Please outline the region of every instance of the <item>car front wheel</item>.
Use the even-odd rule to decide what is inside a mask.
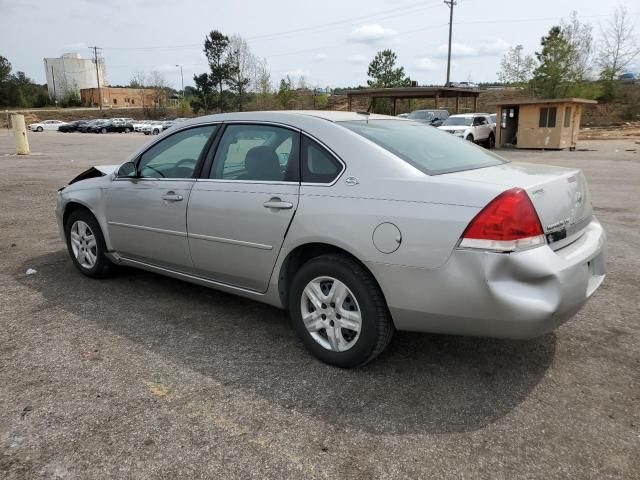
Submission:
[[[392,337],[394,329],[382,292],[370,273],[354,260],[342,255],[331,254],[317,257],[305,263],[295,275],[289,297],[289,309],[294,328],[308,350],[321,361],[340,368],[349,368],[364,365],[376,357],[386,348]]]
[[[474,138],[473,135],[469,134],[466,138],[467,141],[474,142]]]
[[[103,278],[110,272],[112,265],[105,255],[106,249],[106,245],[101,230],[97,221],[92,214],[84,210],[78,210],[71,213],[65,225],[66,240],[68,251],[76,268],[86,276],[94,278]]]
[[[38,126],[36,130],[37,132],[41,132],[43,131],[43,127],[39,126],[39,128]]]

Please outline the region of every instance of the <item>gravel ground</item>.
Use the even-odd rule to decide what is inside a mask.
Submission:
[[[552,334],[528,342],[399,333],[383,356],[363,369],[344,371],[328,367],[309,357],[290,329],[285,312],[225,294],[144,272],[125,269],[103,282],[85,279],[72,267],[58,234],[53,212],[56,189],[89,165],[118,163],[149,138],[136,134],[85,135],[50,132],[30,135],[32,156],[12,157],[12,136],[0,130],[0,476],[4,479],[45,478],[217,478],[246,479],[403,478],[571,479],[640,478],[640,201],[640,155],[633,141],[582,141],[578,152],[504,151],[508,158],[583,168],[591,184],[595,211],[608,232],[610,244],[609,275],[598,292],[576,317]]]

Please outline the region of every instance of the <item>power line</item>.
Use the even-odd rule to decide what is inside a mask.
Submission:
[[[364,16],[354,17],[348,19],[291,30],[248,37],[245,40],[268,40],[283,37],[294,36],[300,34],[318,33],[352,26],[363,20],[379,17],[379,20],[412,14],[420,11],[437,7],[439,4],[426,4],[419,3],[408,5],[400,9],[396,8],[391,10],[386,10]],[[136,47],[104,47],[105,49],[114,50],[147,50],[170,49],[189,48],[202,46],[202,42],[195,44],[171,45]]]

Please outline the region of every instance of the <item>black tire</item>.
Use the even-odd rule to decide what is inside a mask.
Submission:
[[[105,134],[107,133],[107,129],[106,128],[102,128],[100,131],[101,134]]]
[[[41,127],[37,127],[36,130],[38,132],[43,132],[43,127],[39,126]]]
[[[100,226],[94,216],[89,211],[82,209],[72,211],[67,220],[65,226],[65,233],[67,248],[70,256],[76,268],[84,275],[93,278],[103,278],[109,275],[113,269],[113,265],[105,255],[106,250],[106,246]],[[93,232],[96,242],[95,252],[96,256],[96,261],[92,268],[87,268],[80,264],[74,254],[71,242],[71,229],[76,221],[81,221],[87,224]]]
[[[158,135],[160,133],[158,129],[154,129],[153,131],[153,135]]]
[[[472,134],[469,134],[466,138],[467,141],[474,142],[474,138]]]
[[[339,254],[327,254],[311,259],[300,268],[293,279],[289,293],[289,312],[294,329],[309,352],[325,363],[341,368],[349,368],[361,366],[371,361],[385,349],[393,336],[394,328],[383,294],[372,275],[354,260]],[[348,350],[338,352],[327,349],[318,343],[311,335],[305,326],[302,317],[301,304],[303,292],[308,283],[314,279],[323,276],[331,277],[345,284],[355,297],[361,314],[361,329],[356,341]]]
[[[495,135],[492,133],[490,133],[490,134],[485,144],[485,145],[487,149],[491,149],[495,147]]]
[[[125,126],[124,133],[129,133],[130,131],[131,130],[127,127],[126,128]]]

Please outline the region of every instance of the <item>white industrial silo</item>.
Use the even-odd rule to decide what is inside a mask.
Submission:
[[[74,90],[79,93],[80,88],[98,88],[98,77],[101,87],[105,85],[105,74],[104,59],[98,58],[98,67],[96,72],[96,65],[93,59],[83,59],[79,53],[65,53],[61,57],[55,58],[45,58],[44,63],[46,74],[49,97],[60,101],[68,90]]]

